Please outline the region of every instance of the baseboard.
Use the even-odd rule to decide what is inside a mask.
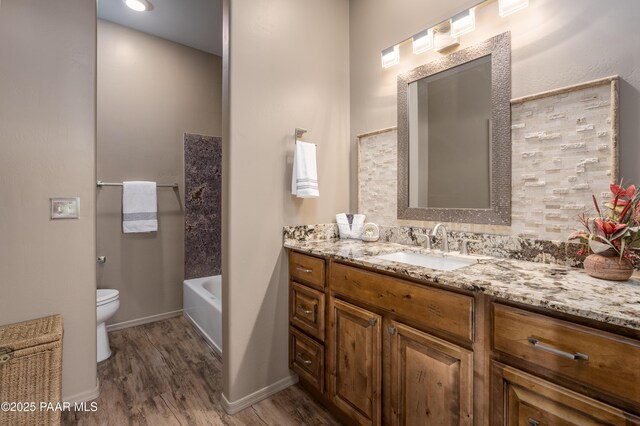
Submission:
[[[159,321],[171,318],[183,314],[183,309],[174,311],[145,317],[113,324],[107,325],[106,328],[108,332],[114,331],[136,326]]]
[[[184,312],[184,316],[187,320],[194,328],[198,333],[205,341],[208,345],[221,360],[223,359],[223,355],[222,350],[211,338],[197,323],[185,310]]]
[[[297,383],[298,379],[298,375],[291,375],[240,399],[230,403],[223,392],[222,397],[222,405],[224,409],[229,415],[233,415],[289,387]]]
[[[97,379],[95,388],[87,391],[81,392],[77,394],[63,397],[63,402],[68,402],[72,404],[86,402],[91,401],[97,398],[100,394],[100,390],[99,379]]]

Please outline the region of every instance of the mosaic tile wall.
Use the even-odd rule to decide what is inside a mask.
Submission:
[[[591,193],[602,199],[608,196],[608,186],[612,179],[617,179],[617,162],[612,154],[617,148],[617,132],[615,122],[617,93],[612,92],[611,78],[596,84],[585,84],[548,93],[515,100],[512,107],[512,226],[448,223],[446,227],[455,231],[509,235],[535,239],[563,241],[578,226],[577,215],[583,211],[592,209]],[[397,196],[396,180],[397,166],[397,130],[392,128],[360,137],[358,141],[358,211],[367,216],[367,221],[392,226],[432,227],[435,222],[396,220]]]
[[[221,138],[190,134],[185,134],[184,141],[185,195],[185,279],[221,275],[221,249],[222,153]]]
[[[609,185],[617,168],[612,151],[612,133],[611,83],[606,83],[580,90],[561,93],[545,97],[512,103],[512,169],[514,177],[512,181],[512,232],[522,237],[549,239],[563,239],[576,229],[576,218],[579,213],[593,209],[592,194],[604,200],[610,199]]]
[[[395,224],[397,215],[397,131],[393,130],[380,132],[358,140],[358,210],[367,216],[366,221],[381,224]]]

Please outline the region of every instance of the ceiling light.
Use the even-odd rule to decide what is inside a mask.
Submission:
[[[529,0],[499,0],[499,16],[503,17],[507,16],[525,8],[529,6]]]
[[[382,62],[382,67],[386,69],[399,63],[399,45],[394,46],[389,48],[382,51],[382,56],[381,54]]]
[[[125,4],[131,9],[138,12],[149,11],[153,9],[153,6],[146,0],[124,0]]]
[[[475,9],[473,8],[461,13],[456,15],[451,18],[451,37],[458,37],[471,31],[475,30]]]
[[[413,50],[414,54],[418,54],[429,50],[433,48],[434,44],[433,35],[433,29],[428,29],[417,34],[413,36],[412,40]]]

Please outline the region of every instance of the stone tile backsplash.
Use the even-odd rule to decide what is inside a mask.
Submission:
[[[571,232],[579,227],[578,214],[592,209],[591,193],[602,199],[608,197],[609,182],[617,179],[617,78],[609,78],[512,101],[512,222],[511,226],[456,223],[446,223],[451,231],[476,234],[483,233],[519,237],[518,242],[530,238],[533,242],[524,244],[528,247],[540,245],[534,241],[565,241]],[[436,222],[397,220],[397,130],[393,128],[358,137],[358,212],[367,215],[367,221],[391,227],[407,227],[432,228]]]

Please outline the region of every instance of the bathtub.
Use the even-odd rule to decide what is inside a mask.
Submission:
[[[218,355],[222,356],[222,310],[221,287],[221,275],[195,279],[184,280],[183,293],[184,315],[189,320]]]

